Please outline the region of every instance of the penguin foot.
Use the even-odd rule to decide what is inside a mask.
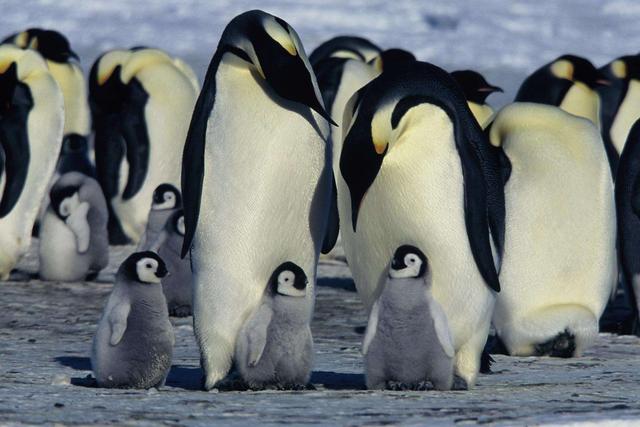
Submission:
[[[495,361],[489,353],[485,347],[481,355],[480,373],[485,374],[490,374],[492,373],[491,368],[492,364],[496,362]]]
[[[174,317],[178,317],[178,318],[191,316],[192,315],[192,311],[190,306],[186,305],[183,305],[179,306],[173,306],[169,307],[168,312],[169,310],[169,316]]]
[[[535,346],[535,352],[536,356],[547,356],[565,358],[569,358],[573,357],[576,348],[575,339],[575,335],[571,334],[567,329],[564,332],[560,333],[555,337],[545,342]]]
[[[468,385],[467,381],[463,378],[457,375],[454,375],[454,378],[451,390],[468,390]]]

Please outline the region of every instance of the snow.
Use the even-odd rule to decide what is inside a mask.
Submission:
[[[353,329],[366,323],[364,310],[354,291],[348,268],[340,258],[321,262],[318,298],[313,326],[316,359],[312,381],[319,390],[293,393],[277,392],[231,392],[209,393],[199,391],[200,373],[191,319],[174,320],[177,335],[174,365],[166,388],[159,391],[107,390],[88,387],[90,343],[118,264],[132,248],[114,250],[110,267],[93,283],[44,283],[31,277],[38,267],[34,247],[10,281],[0,284],[0,423],[145,424],[208,425],[215,421],[227,425],[299,423],[358,425],[391,423],[440,425],[485,423],[497,425],[629,425],[640,417],[640,338],[601,335],[596,345],[580,359],[512,358],[497,356],[493,374],[481,376],[477,388],[467,392],[371,392],[363,390],[361,336]],[[244,10],[260,8],[284,18],[297,30],[308,52],[324,40],[339,34],[360,34],[386,48],[400,47],[449,70],[471,68],[484,73],[490,82],[507,90],[489,98],[496,107],[511,100],[524,76],[564,52],[586,56],[599,66],[618,56],[638,52],[636,25],[640,16],[640,5],[632,0],[541,0],[535,1],[385,0],[263,0],[165,0],[161,1],[3,0],[0,22],[6,35],[35,25],[65,32],[80,55],[86,72],[99,54],[108,49],[138,45],[158,46],[188,61],[202,79],[225,22]]]

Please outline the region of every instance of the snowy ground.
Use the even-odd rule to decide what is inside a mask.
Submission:
[[[318,391],[292,392],[231,392],[207,393],[199,390],[201,371],[190,319],[173,319],[177,336],[172,370],[166,387],[158,391],[107,390],[89,387],[91,340],[110,289],[114,271],[129,249],[114,251],[110,268],[93,283],[49,283],[28,279],[38,266],[33,251],[10,281],[0,286],[0,423],[40,424],[44,423],[154,425],[209,425],[215,422],[227,425],[271,425],[279,423],[337,425],[423,424],[436,425],[469,424],[514,425],[614,420],[618,423],[640,419],[640,338],[601,335],[596,346],[579,359],[513,358],[497,356],[493,374],[481,376],[476,389],[466,392],[372,392],[364,390],[360,349],[361,336],[354,329],[366,323],[364,311],[355,293],[345,263],[327,260],[321,264],[316,312],[313,324],[316,356],[312,381]]]
[[[480,377],[478,387],[471,392],[385,393],[364,391],[359,349],[361,337],[354,328],[365,325],[364,311],[352,289],[348,268],[340,262],[321,263],[317,310],[313,326],[316,344],[316,359],[313,382],[319,390],[299,393],[205,393],[198,390],[200,374],[190,318],[176,321],[177,343],[173,368],[166,388],[158,392],[102,390],[88,387],[90,341],[112,282],[114,270],[124,255],[122,250],[113,254],[112,267],[94,283],[43,283],[22,272],[0,286],[0,423],[39,423],[156,425],[160,423],[175,425],[308,423],[349,425],[397,423],[433,425],[479,423],[503,425],[582,422],[595,419],[602,426],[640,417],[640,339],[604,335],[583,358],[572,360],[496,357],[495,374]],[[400,47],[413,51],[419,59],[431,61],[447,69],[473,68],[486,74],[489,80],[507,90],[489,99],[497,107],[512,99],[521,80],[537,67],[564,53],[583,54],[599,66],[618,56],[638,52],[637,23],[640,16],[640,3],[633,0],[549,0],[527,1],[491,0],[475,1],[453,0],[319,0],[315,1],[183,0],[149,1],[3,0],[0,27],[6,35],[33,26],[58,29],[69,37],[87,71],[97,55],[110,48],[143,45],[160,47],[184,58],[202,78],[226,21],[244,10],[260,8],[284,18],[299,32],[308,52],[325,39],[338,34],[359,34],[385,47]],[[37,269],[32,253],[20,266],[29,273]]]

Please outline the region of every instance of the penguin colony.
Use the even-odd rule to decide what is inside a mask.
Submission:
[[[312,321],[319,255],[333,250],[339,235],[359,294],[369,314],[362,350],[368,389],[450,390],[472,388],[490,351],[517,356],[579,357],[601,330],[639,334],[640,277],[640,58],[624,55],[598,69],[585,58],[563,54],[525,78],[513,103],[496,112],[485,100],[491,93],[503,91],[474,70],[445,71],[399,48],[385,50],[358,36],[339,36],[324,42],[308,56],[297,32],[283,19],[255,9],[233,18],[224,29],[201,87],[189,65],[159,49],[141,46],[104,52],[91,67],[87,81],[69,41],[56,31],[33,28],[8,36],[0,46],[0,277],[5,281],[29,246],[34,225],[38,222],[40,279],[52,281],[94,281],[108,264],[109,244],[135,244],[138,249],[121,264],[95,335],[91,357],[95,379],[99,387],[147,388],[164,386],[171,364],[175,336],[168,316],[192,316],[206,391],[222,387],[235,375],[246,389],[306,389],[313,365]],[[619,302],[621,295],[629,316],[616,326],[606,323],[606,307]]]

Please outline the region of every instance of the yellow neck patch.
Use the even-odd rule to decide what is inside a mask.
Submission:
[[[615,60],[609,66],[612,73],[615,77],[619,79],[623,79],[627,77],[627,67],[625,62],[621,60]]]
[[[574,68],[573,64],[569,61],[565,60],[558,60],[551,65],[551,71],[553,75],[559,78],[570,80],[573,80]]]
[[[268,17],[264,22],[264,26],[265,30],[269,36],[284,48],[290,55],[294,56],[299,55],[292,37],[287,30],[286,30],[272,17]]]

